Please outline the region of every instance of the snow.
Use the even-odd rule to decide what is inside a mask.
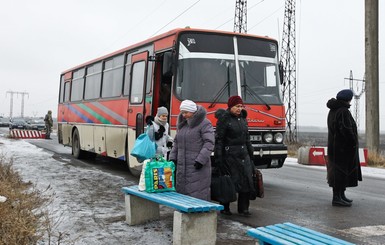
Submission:
[[[86,168],[73,165],[69,159],[61,158],[56,161],[53,157],[53,153],[37,147],[23,140],[14,140],[0,137],[0,154],[8,159],[13,159],[13,165],[25,182],[30,181],[35,184],[38,189],[43,191],[47,195],[53,195],[52,202],[46,207],[50,214],[53,226],[53,234],[57,236],[50,240],[52,244],[74,244],[78,245],[89,244],[95,245],[116,244],[153,244],[164,245],[172,244],[172,235],[173,209],[161,206],[160,220],[147,223],[143,225],[130,226],[125,223],[124,194],[120,191],[121,187],[136,184],[137,182],[88,166]],[[245,236],[245,231],[250,227],[234,221],[219,218],[218,227],[218,240],[227,241],[233,239],[240,241],[247,240],[249,243],[252,239]],[[47,238],[40,244],[47,244],[49,240]],[[61,233],[60,243],[57,237]]]
[[[25,182],[30,181],[35,184],[38,189],[43,191],[45,195],[52,195],[52,202],[46,207],[50,214],[53,226],[53,235],[61,235],[60,244],[75,244],[79,245],[86,244],[100,245],[109,244],[156,244],[161,245],[172,244],[172,216],[173,210],[166,207],[161,207],[161,220],[135,226],[129,226],[125,223],[124,196],[120,189],[124,186],[137,184],[137,181],[130,180],[89,166],[83,167],[72,164],[70,160],[63,157],[53,157],[53,153],[37,147],[23,140],[16,140],[0,137],[0,155],[13,160],[14,167],[20,174]],[[218,240],[227,241],[233,239],[248,242],[251,241],[243,235],[249,227],[238,222],[219,218],[218,227]],[[379,178],[385,178],[385,169],[362,167],[363,176],[373,176]],[[325,166],[311,166],[298,164],[296,158],[288,158],[284,164],[304,168],[314,168],[325,169]],[[59,243],[56,236],[50,242]],[[48,244],[47,239],[40,244]]]

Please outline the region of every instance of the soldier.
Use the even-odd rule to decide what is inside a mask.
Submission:
[[[52,111],[50,110],[47,111],[49,112],[45,115],[44,122],[45,120],[46,134],[46,139],[52,139],[50,138],[50,134],[52,131],[53,122],[52,115]]]

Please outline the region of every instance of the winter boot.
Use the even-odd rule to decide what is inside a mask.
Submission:
[[[350,207],[352,204],[348,202],[343,200],[341,196],[341,191],[339,190],[335,190],[333,187],[333,196],[332,205],[335,206],[346,207]]]
[[[345,194],[345,190],[341,191],[341,199],[345,201],[345,202],[352,203],[353,200],[346,197]]]

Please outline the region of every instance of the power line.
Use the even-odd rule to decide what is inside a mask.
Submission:
[[[197,1],[190,6],[180,14],[173,19],[165,25],[162,27],[157,31],[153,34],[150,36],[152,37],[154,36],[167,26],[173,22],[189,10],[199,2],[202,0],[199,0]]]

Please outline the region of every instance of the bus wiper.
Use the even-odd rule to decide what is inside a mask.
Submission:
[[[267,102],[261,97],[245,83],[244,84],[240,86],[246,89],[244,90],[249,93],[253,98],[262,102],[266,106],[269,111],[271,108]]]
[[[214,98],[212,103],[210,104],[208,108],[213,108],[215,105],[219,100],[223,94],[227,87],[229,96],[230,96],[230,82],[231,84],[230,77],[230,70],[228,66],[227,73],[227,81],[221,88],[217,93]]]

